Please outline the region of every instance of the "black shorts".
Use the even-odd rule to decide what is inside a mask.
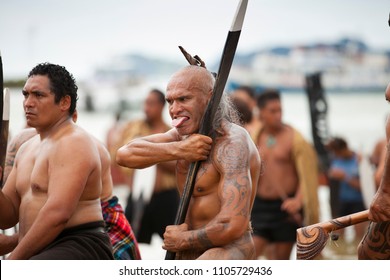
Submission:
[[[136,236],[138,243],[146,243],[150,244],[153,233],[158,233],[162,239],[166,226],[174,224],[175,219],[178,208],[180,198],[177,189],[175,188],[153,194],[149,203],[145,205],[138,204],[132,200],[131,194],[129,195],[125,212],[126,217],[130,223]],[[134,220],[135,208],[143,208],[142,216],[139,226],[134,224]]]
[[[346,201],[341,201],[339,205],[339,214],[340,216],[344,216],[352,214],[358,212],[366,210],[366,208],[363,201],[352,201],[344,202]]]
[[[30,258],[32,260],[113,260],[113,256],[111,243],[109,237],[104,228],[104,221],[99,221],[97,222],[92,222],[65,229],[55,240],[38,254]]]
[[[256,195],[251,215],[251,221],[253,229],[253,235],[261,237],[265,239],[269,242],[296,242],[296,231],[300,226],[293,221],[287,212],[281,210],[282,200],[265,200],[257,196]]]

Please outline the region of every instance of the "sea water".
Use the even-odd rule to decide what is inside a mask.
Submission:
[[[384,92],[352,93],[354,92],[342,93],[333,92],[325,96],[328,103],[328,110],[327,119],[330,136],[337,136],[345,138],[349,144],[351,148],[359,152],[363,152],[367,153],[371,152],[376,142],[381,138],[385,136],[385,122],[387,114],[390,112],[390,106],[385,99]],[[114,94],[110,94],[106,88],[103,99],[100,92],[95,98],[92,93],[92,98],[98,101],[97,108],[102,108],[92,112],[83,111],[83,103],[79,102],[79,111],[78,124],[102,141],[105,141],[107,131],[114,122],[115,107],[111,106],[116,102]],[[304,92],[299,93],[282,93],[283,120],[297,129],[310,141],[312,141],[310,115],[308,98]],[[23,96],[20,89],[16,88],[11,88],[11,94],[10,133],[16,133],[24,127],[25,123],[22,104],[23,100]],[[144,95],[140,94],[138,99],[129,97],[130,102],[136,102],[137,104],[131,112],[126,112],[124,121],[134,118],[142,117],[142,106],[139,99],[146,95],[146,91]],[[170,124],[170,119],[166,109],[163,117]],[[82,102],[84,91],[79,93]]]

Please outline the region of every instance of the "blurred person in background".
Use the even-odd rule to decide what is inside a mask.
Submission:
[[[300,227],[318,222],[319,216],[317,188],[318,188],[318,166],[317,159],[314,149],[297,130],[282,121],[282,107],[280,93],[276,90],[269,89],[260,94],[257,101],[260,112],[259,116],[262,126],[254,134],[262,161],[262,172],[259,182],[252,212],[252,225],[257,257],[262,256],[267,247],[266,258],[271,259],[289,259],[296,239],[296,230]]]
[[[350,149],[345,139],[338,137],[333,137],[327,145],[327,149],[331,152],[331,161],[328,176],[332,179],[339,181],[339,215],[344,216],[365,210],[366,209],[363,198],[359,176],[359,163],[360,159],[357,153]],[[354,225],[355,237],[351,247],[356,248],[358,243],[363,236],[367,226],[367,223],[361,223]],[[339,244],[343,244],[346,240],[342,238],[339,240]],[[343,246],[338,246],[343,250],[349,248],[343,248]],[[343,232],[341,229],[340,231],[341,235]]]
[[[253,118],[253,116],[252,112],[246,102],[238,98],[232,98],[231,100],[239,115],[240,120],[241,124],[244,128],[248,130],[248,126],[251,122]]]
[[[176,182],[175,169],[176,161],[158,163],[155,168],[155,176],[151,192],[151,196],[149,200],[145,199],[145,196],[134,197],[135,189],[139,187],[144,188],[144,185],[140,186],[135,186],[134,180],[137,170],[126,168],[122,168],[126,176],[127,184],[130,188],[130,192],[127,199],[127,203],[125,211],[126,216],[132,226],[138,242],[150,244],[153,234],[157,233],[162,239],[166,226],[174,223],[175,218],[179,202],[179,195],[176,186]],[[163,111],[165,104],[165,96],[163,92],[157,89],[152,89],[148,94],[144,102],[143,111],[146,118],[130,121],[124,124],[119,138],[119,147],[124,145],[133,139],[167,131],[172,128],[163,120]],[[154,176],[148,174],[144,176]],[[145,190],[140,190],[141,194]],[[146,180],[151,178],[143,178]]]
[[[123,124],[121,118],[122,120],[122,111],[117,111],[114,116],[114,122],[107,132],[106,139],[106,146],[110,154],[111,160],[111,173],[114,186],[121,186],[126,185],[127,182],[125,174],[120,166],[115,161],[116,156],[116,152],[119,147],[120,136],[120,132]]]
[[[255,90],[249,86],[243,85],[231,92],[230,97],[232,99],[233,103],[237,100],[244,102],[251,113],[252,117],[249,117],[249,113],[246,113],[245,117],[247,118],[244,126],[249,133],[253,139],[252,135],[260,128],[261,124],[259,117],[259,110],[257,106],[256,101]],[[238,105],[241,106],[243,105]]]

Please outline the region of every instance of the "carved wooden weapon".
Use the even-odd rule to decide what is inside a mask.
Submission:
[[[297,259],[306,260],[310,260],[315,258],[323,250],[328,240],[330,232],[363,222],[368,221],[368,210],[364,211],[358,212],[353,214],[340,217],[332,220],[311,225],[297,229],[297,234],[296,238],[297,246]]]
[[[241,0],[239,4],[231,27],[228,33],[221,59],[212,95],[204,114],[200,125],[199,134],[208,135],[212,132],[212,124],[220,102],[229,74],[234,57],[241,31],[248,1],[249,0]],[[201,162],[198,161],[190,164],[184,188],[175,221],[175,225],[182,224],[185,220],[190,200],[192,195],[197,173]],[[176,254],[173,252],[167,251],[165,259],[168,260],[174,260]]]

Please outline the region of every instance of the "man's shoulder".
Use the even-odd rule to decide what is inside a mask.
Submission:
[[[229,127],[229,135],[232,139],[236,139],[238,138],[245,139],[243,138],[250,140],[248,139],[252,139],[251,138],[248,131],[243,127],[239,125],[232,123],[231,124]]]
[[[37,132],[35,128],[28,127],[23,129],[19,132],[19,133],[15,135],[15,138],[30,138],[38,134],[37,133]]]
[[[38,134],[35,128],[26,128],[22,130],[11,139],[10,144],[10,145],[14,144],[17,149],[23,144]]]
[[[288,124],[285,124],[285,128],[293,135],[293,141],[296,143],[309,143],[302,133],[299,130]]]
[[[241,126],[233,123],[229,123],[228,125],[224,126],[224,133],[219,136],[216,142],[217,145],[232,144],[236,144],[245,143],[246,146],[251,145],[255,146],[255,145],[247,130]]]
[[[148,125],[145,120],[141,119],[137,119],[135,120],[131,120],[123,124],[120,129],[120,138],[126,142],[127,142],[136,137],[139,137],[144,136],[150,134],[149,130],[150,130]]]
[[[57,136],[54,137],[52,143],[56,143],[57,147],[67,149],[74,149],[78,147],[83,147],[84,149],[88,149],[96,146],[96,141],[94,136],[86,131],[81,127],[75,124],[73,124]]]
[[[30,153],[30,151],[34,151],[37,147],[39,144],[39,136],[37,133],[33,133],[29,134],[23,131],[24,132],[20,133],[21,139],[20,137],[19,139],[17,134],[11,141],[8,146],[9,151],[12,152],[14,149],[15,153],[19,153],[21,154],[25,152]]]

